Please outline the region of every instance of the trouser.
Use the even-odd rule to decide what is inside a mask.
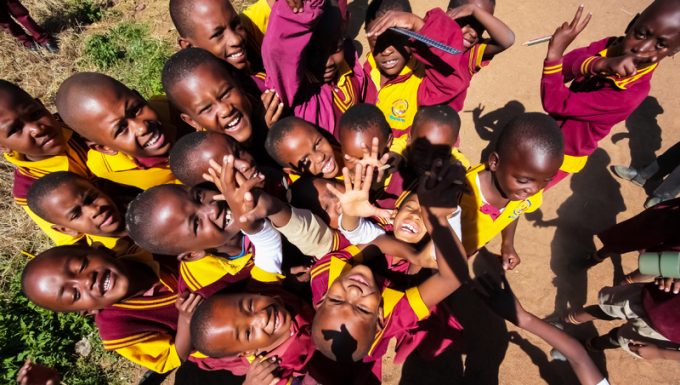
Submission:
[[[680,141],[667,150],[654,161],[639,172],[640,176],[645,179],[649,179],[653,177],[661,178],[667,176],[659,186],[654,190],[653,195],[667,200],[677,196],[680,192]]]
[[[49,34],[38,25],[31,17],[27,9],[23,6],[19,0],[0,0],[0,28],[7,31],[25,45],[29,45],[34,39],[39,45],[44,43],[50,38]],[[17,22],[21,24],[26,30],[25,31]],[[30,37],[26,32],[30,33]]]

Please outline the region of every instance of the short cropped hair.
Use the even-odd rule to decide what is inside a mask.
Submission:
[[[377,127],[383,135],[387,138],[391,135],[391,129],[382,112],[377,106],[365,103],[361,103],[353,106],[346,111],[342,116],[339,122],[339,125],[341,132],[345,130],[360,132],[364,132],[373,127]]]
[[[458,113],[448,105],[436,105],[432,106],[428,106],[420,107],[414,117],[412,127],[420,127],[420,125],[426,122],[434,122],[440,125],[451,127],[454,132],[454,136],[458,136],[461,124],[461,120]]]
[[[280,166],[284,167],[288,166],[282,159],[281,155],[278,149],[279,146],[285,137],[294,129],[297,124],[306,124],[307,122],[300,118],[290,116],[292,117],[286,117],[276,122],[268,131],[264,146],[269,156],[277,162]]]
[[[177,103],[173,90],[176,84],[191,74],[199,65],[206,64],[214,65],[218,67],[224,67],[226,72],[231,75],[228,65],[208,51],[200,48],[191,47],[179,51],[172,55],[166,62],[163,69],[161,77],[162,84],[168,98],[172,104],[180,110],[184,111],[184,107]]]
[[[51,219],[42,204],[43,199],[52,193],[57,188],[66,183],[74,183],[81,180],[88,180],[85,178],[72,172],[64,171],[59,171],[45,175],[33,183],[29,189],[27,195],[27,200],[29,208],[37,215],[41,218],[51,222]]]
[[[173,23],[179,35],[183,37],[191,36],[191,25],[190,18],[195,4],[195,0],[169,0],[169,12]],[[223,0],[228,1],[230,0]]]
[[[28,93],[19,86],[13,83],[3,79],[0,79],[0,92],[4,92],[15,95],[23,97],[32,98]]]
[[[149,224],[149,219],[153,214],[153,210],[159,193],[166,189],[182,189],[180,185],[165,184],[152,187],[144,191],[140,194],[129,204],[125,219],[129,237],[137,244],[144,249],[152,253],[166,255],[177,255],[186,250],[177,250],[172,244],[163,243],[159,242],[152,228]]]
[[[194,175],[195,171],[192,167],[192,161],[193,155],[208,138],[208,133],[204,131],[199,132],[195,132],[185,135],[176,142],[169,155],[169,165],[174,176],[178,178],[183,183],[189,185],[193,185],[193,181],[196,179]]]
[[[201,353],[214,358],[218,358],[226,356],[224,346],[217,350],[212,340],[211,334],[208,330],[213,326],[213,322],[215,318],[215,311],[219,306],[219,299],[226,294],[216,294],[205,299],[195,310],[190,323],[190,337],[193,348]]]
[[[368,27],[368,25],[383,14],[389,11],[396,11],[407,12],[412,13],[412,9],[409,0],[373,0],[368,6],[366,11],[365,20],[365,26]]]
[[[559,157],[563,156],[564,150],[564,146],[562,133],[556,121],[551,117],[544,113],[532,112],[522,114],[512,120],[505,126],[497,140],[495,150],[501,158],[504,154],[516,151],[520,148],[533,151],[553,157]]]
[[[451,9],[464,5],[468,4],[472,2],[472,0],[450,0],[447,9]],[[496,0],[486,0],[489,1],[494,7],[496,4]]]

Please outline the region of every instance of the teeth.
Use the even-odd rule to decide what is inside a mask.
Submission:
[[[107,273],[107,274],[104,281],[103,287],[105,292],[109,290],[110,286],[110,273]]]
[[[237,117],[227,124],[227,128],[229,129],[234,127],[239,123],[240,123],[242,116],[239,114]]]
[[[233,54],[228,55],[227,58],[232,59],[234,59],[242,57],[244,54],[243,50]]]
[[[329,160],[324,166],[322,170],[323,173],[326,173],[332,171],[333,167],[333,165],[332,161]]]
[[[409,224],[403,224],[401,227],[401,228],[414,234],[417,232],[414,226],[413,226]]]
[[[152,137],[144,146],[144,147],[148,147],[152,146],[156,144],[160,138],[160,134],[158,133],[157,133],[152,136]]]

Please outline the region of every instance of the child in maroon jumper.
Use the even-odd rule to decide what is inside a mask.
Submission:
[[[27,48],[33,51],[37,50],[38,46],[45,48],[49,53],[56,53],[59,49],[56,41],[50,34],[42,29],[31,17],[28,10],[23,6],[19,0],[4,0],[0,2],[0,27],[10,33]],[[18,22],[31,34],[29,36],[16,22]]]
[[[541,91],[543,107],[561,125],[565,146],[565,158],[559,173],[548,186],[552,186],[571,173],[579,172],[585,165],[588,157],[598,146],[598,142],[608,135],[614,125],[626,119],[649,94],[651,78],[659,62],[667,56],[676,54],[680,49],[680,2],[657,0],[631,21],[623,36],[606,38],[592,43],[587,47],[577,49],[564,56],[564,51],[586,26],[591,18],[590,14],[581,22],[583,6],[579,7],[571,23],[565,23],[557,29],[550,43],[544,64]],[[571,82],[568,88],[564,83]]]

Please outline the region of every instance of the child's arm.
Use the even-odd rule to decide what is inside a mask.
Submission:
[[[303,2],[303,12],[295,12],[283,1],[278,1],[273,5],[267,31],[262,44],[262,59],[267,77],[265,82],[267,89],[275,89],[283,103],[288,107],[293,107],[300,89],[307,84],[304,74],[304,50],[308,45],[313,34],[314,27],[322,15],[324,0],[309,0]]]
[[[581,383],[587,385],[595,385],[601,383],[604,377],[590,358],[582,345],[576,340],[562,331],[531,314],[524,309],[514,295],[505,277],[502,278],[505,286],[501,287],[488,277],[484,276],[479,280],[488,295],[487,302],[493,311],[505,319],[541,338],[564,355],[568,360]]]
[[[198,294],[185,292],[177,297],[176,306],[179,312],[177,331],[175,337],[175,347],[178,355],[181,361],[185,361],[191,352],[192,348],[190,334],[190,322],[193,314],[198,305],[202,302],[203,298]]]
[[[447,12],[450,18],[455,19],[471,16],[475,19],[485,28],[489,35],[491,40],[485,43],[487,46],[482,57],[486,60],[490,60],[496,55],[508,49],[514,44],[515,38],[514,32],[504,23],[499,19],[479,6],[475,3],[470,3],[452,9]]]
[[[457,174],[450,164],[439,159],[435,159],[433,170],[422,177],[419,183],[418,192],[423,220],[434,243],[438,271],[417,287],[425,306],[430,308],[436,305],[460,287],[461,283],[469,280],[469,273],[466,254],[464,248],[448,222],[447,217],[458,204],[456,191],[460,190],[464,177]]]
[[[501,232],[502,241],[501,252],[504,270],[511,270],[515,268],[521,261],[514,248],[514,239],[516,230],[518,223],[518,219],[516,219],[505,227]]]
[[[644,359],[650,359],[665,360],[680,361],[680,351],[671,349],[665,349],[650,343],[646,342],[633,341],[628,345],[631,351],[639,356]]]

